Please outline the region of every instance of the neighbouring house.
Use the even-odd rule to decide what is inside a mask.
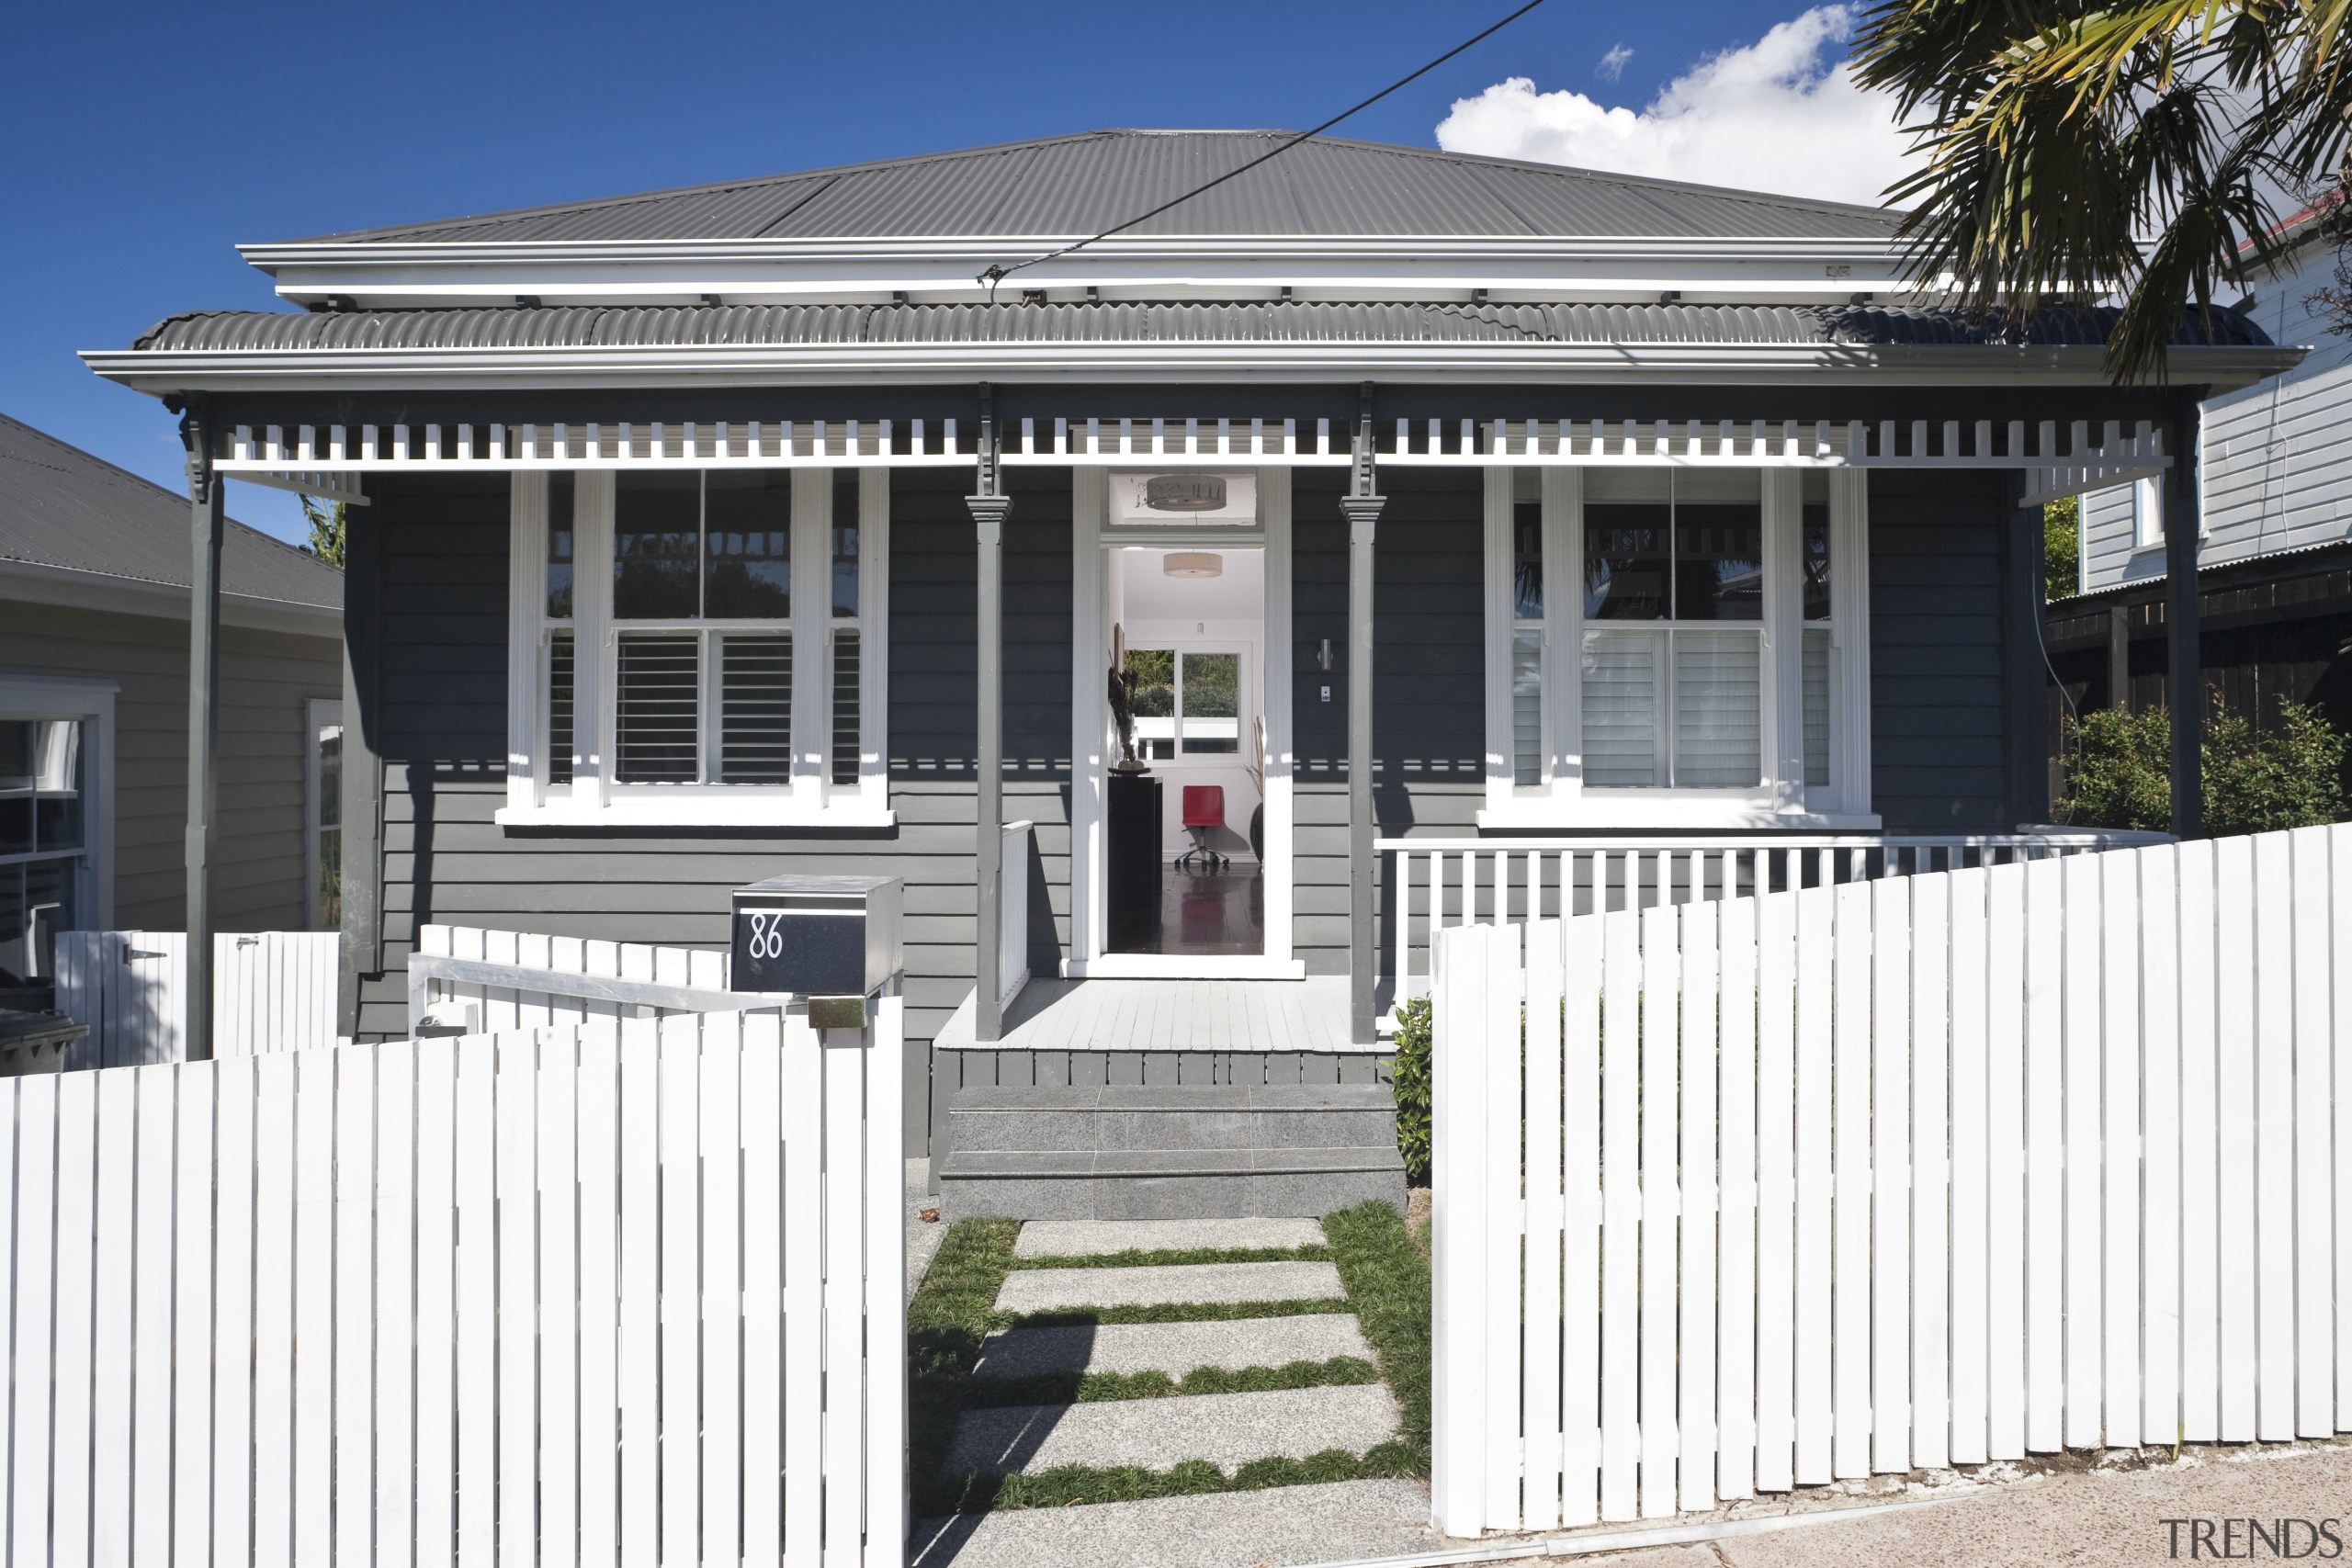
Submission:
[[[2199,532],[2200,670],[2211,698],[2262,728],[2276,723],[2280,702],[2318,703],[2339,727],[2352,727],[2352,492],[2344,477],[2352,458],[2352,347],[2320,294],[2336,288],[2337,243],[2321,214],[2305,210],[2286,226],[2286,254],[2234,310],[2276,342],[2314,345],[2300,366],[2256,385],[2221,391],[2202,402],[2198,462],[2203,500]],[[2148,479],[2086,495],[2082,504],[2078,582],[2052,587],[2048,643],[2054,674],[2049,718],[2056,755],[2063,711],[2121,705],[2141,709],[2165,705],[2165,523],[2161,486]]]
[[[1276,148],[1282,132],[1114,130],[244,248],[295,311],[190,312],[88,360],[99,374],[186,406],[214,468],[353,500],[345,625],[355,695],[343,813],[354,1032],[380,1039],[410,1029],[403,967],[425,922],[718,947],[733,887],[791,870],[903,877],[912,1147],[942,1135],[968,1204],[1065,1214],[1112,1211],[1114,1176],[1230,1212],[1311,1211],[1394,1179],[1396,1148],[1340,1125],[1375,1105],[1390,1002],[1427,985],[1430,918],[1694,895],[2047,844],[2041,502],[2163,473],[2175,394],[2111,387],[2101,367],[2109,312],[2049,314],[2016,333],[1908,293],[1888,211],[1320,137],[1108,238],[1096,236]],[[2177,334],[2174,381],[2236,394],[2301,357],[2228,312]],[[1151,1119],[1278,1090],[1336,1117],[1309,1132]],[[1117,711],[1131,715],[1138,769],[1123,767]],[[996,1117],[1026,1103],[1081,1119]]]
[[[180,928],[183,919],[188,716],[190,513],[187,500],[6,416],[0,416],[0,970],[35,980],[51,976],[57,931]],[[343,575],[329,565],[242,525],[230,524],[223,544],[220,594],[219,841],[215,897],[220,930],[312,930],[335,923]]]

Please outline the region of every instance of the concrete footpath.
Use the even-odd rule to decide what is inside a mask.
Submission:
[[[1830,1508],[1795,1514],[1808,1522],[1792,1528],[1594,1556],[1612,1568],[1810,1568],[1827,1563],[1868,1564],[1874,1568],[2047,1568],[2051,1565],[2137,1565],[2230,1560],[2330,1562],[2352,1559],[2352,1442],[2293,1448],[2208,1448],[2150,1467],[2061,1471],[1990,1484],[1962,1482],[1939,1490],[1949,1500],[1840,1520]],[[1523,1567],[1560,1562],[1568,1538],[1552,1537],[1546,1554],[1487,1560]],[[1856,1506],[1939,1496],[1939,1489],[1914,1485],[1886,1495],[1854,1498]],[[1428,1549],[1434,1554],[1473,1544],[1451,1542]],[[1758,1508],[1745,1517],[1762,1519],[1776,1511]]]

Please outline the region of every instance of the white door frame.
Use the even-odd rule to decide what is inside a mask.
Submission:
[[[1073,490],[1073,634],[1070,944],[1061,972],[1070,978],[1305,978],[1304,963],[1294,957],[1295,876],[1292,627],[1292,520],[1289,468],[1257,469],[1261,527],[1122,528],[1109,535],[1107,469],[1092,466],[1075,468]],[[1112,547],[1218,547],[1263,548],[1265,591],[1261,700],[1265,727],[1263,852],[1265,937],[1262,955],[1109,954],[1105,953],[1105,773],[1114,756],[1115,736],[1106,694],[1112,637],[1105,554]]]

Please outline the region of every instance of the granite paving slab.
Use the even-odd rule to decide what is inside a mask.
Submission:
[[[1141,1564],[1155,1568],[1287,1568],[1291,1565],[1406,1555],[1439,1541],[1428,1528],[1430,1497],[1422,1484],[1408,1479],[1349,1482],[1089,1506],[1012,1510],[919,1521],[910,1547],[912,1568],[1102,1568],[1105,1564]]]
[[[974,1376],[1002,1379],[1044,1376],[1160,1371],[1176,1380],[1202,1366],[1235,1371],[1251,1367],[1278,1368],[1295,1361],[1321,1362],[1341,1356],[1374,1359],[1352,1314],[1328,1314],[1279,1318],[1142,1325],[1019,1328],[991,1334],[985,1340]]]
[[[1372,1384],[1269,1392],[977,1409],[962,1416],[942,1473],[1044,1472],[1066,1465],[1167,1469],[1180,1462],[1204,1460],[1228,1471],[1252,1461],[1273,1457],[1302,1459],[1331,1448],[1360,1455],[1394,1436],[1400,1427],[1396,1404],[1385,1386]]]
[[[1325,1246],[1327,1239],[1319,1223],[1310,1219],[1204,1219],[1131,1222],[1037,1221],[1024,1224],[1015,1246],[1016,1258],[1103,1255],[1130,1250],[1158,1251],[1204,1249],[1233,1250],[1291,1248]]]
[[[998,1310],[1024,1313],[1069,1308],[1152,1305],[1167,1303],[1227,1303],[1341,1298],[1346,1292],[1334,1264],[1322,1261],[1280,1261],[1198,1265],[1018,1269],[1007,1274],[995,1303]]]

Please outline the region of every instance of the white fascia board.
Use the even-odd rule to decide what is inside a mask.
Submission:
[[[1516,342],[1498,344],[1038,344],[627,346],[475,349],[90,351],[81,356],[98,375],[156,396],[182,390],[525,389],[582,389],[961,383],[978,378],[1036,382],[1351,382],[1367,378],[1441,383],[1997,386],[2109,386],[2103,351],[2097,347],[1617,344],[1561,345]],[[2305,350],[2273,348],[2176,349],[2174,378],[2226,391],[2297,365]]]
[[[189,591],[184,587],[14,559],[0,558],[0,597],[73,608],[185,621],[189,615]],[[225,626],[340,640],[343,635],[343,613],[341,607],[307,604],[223,592],[220,597],[220,617]]]
[[[1840,300],[1856,292],[1907,292],[1903,257],[1883,240],[1363,238],[1117,240],[1024,268],[999,290],[1099,291],[1107,299],[1270,298],[1286,287],[1304,298],[1460,297],[1482,288],[1494,299],[1653,299],[1671,290],[1689,299]],[[716,295],[732,303],[883,301],[900,292],[922,303],[987,299],[979,275],[990,265],[1030,261],[1082,237],[1012,240],[679,241],[485,244],[266,245],[243,247],[247,260],[273,276],[279,296],[306,305],[342,296],[365,308],[505,303],[523,294],[554,304],[677,303]]]

